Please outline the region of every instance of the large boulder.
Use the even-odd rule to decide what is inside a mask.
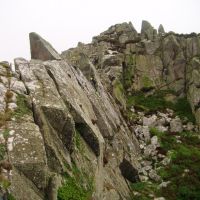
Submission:
[[[33,59],[37,59],[45,61],[46,60],[60,60],[61,58],[57,51],[53,48],[51,44],[50,44],[40,36],[36,33],[33,32],[29,34],[30,42],[31,54],[31,58]]]

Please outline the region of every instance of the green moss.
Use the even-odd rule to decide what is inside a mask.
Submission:
[[[172,143],[167,145],[171,148],[170,158],[171,156],[171,161],[169,165],[165,167],[162,167],[159,171],[159,175],[166,181],[170,181],[170,184],[165,188],[160,191],[161,195],[171,200],[179,199],[183,200],[190,199],[198,199],[200,194],[200,170],[199,172],[200,164],[200,150],[199,148],[200,140],[195,133],[189,132],[184,132],[179,134],[182,143],[176,143],[173,135],[168,134],[168,142]],[[167,138],[162,136],[160,138],[162,147]]]
[[[192,112],[189,102],[188,102],[186,97],[177,99],[177,102],[173,103],[169,101],[166,100],[165,97],[168,94],[174,94],[174,92],[170,90],[163,90],[159,91],[155,91],[154,94],[147,96],[146,96],[144,92],[138,92],[131,96],[128,96],[127,99],[127,107],[135,106],[136,107],[143,108],[144,111],[151,111],[164,110],[167,108],[174,110],[175,114],[179,116],[182,119],[186,118],[185,117],[190,121],[194,123],[195,123],[195,118]]]
[[[123,86],[119,80],[115,81],[115,82],[113,86],[113,93],[117,101],[125,108],[126,108],[126,102],[125,97],[124,90]]]
[[[171,106],[172,103],[165,100],[164,96],[171,91],[156,91],[155,94],[147,96],[142,92],[138,92],[134,95],[128,97],[127,100],[127,105],[128,107],[135,106],[142,106],[147,110],[151,111],[162,110],[168,107],[172,107]]]
[[[74,176],[72,177],[65,175],[65,182],[62,187],[61,186],[58,190],[58,194],[57,199],[60,200],[87,200],[91,198],[93,190],[93,179],[90,178],[85,174],[81,172],[80,171],[75,165],[73,165],[72,172]]]
[[[6,148],[4,144],[0,144],[0,160],[3,160],[6,153]]]
[[[58,200],[86,200],[88,199],[90,195],[89,195],[88,191],[78,184],[74,178],[68,177],[66,180],[64,185],[60,188],[59,187],[58,194]]]
[[[83,154],[85,151],[85,147],[82,140],[81,136],[78,129],[77,128],[76,126],[75,140],[75,144],[80,153]]]
[[[149,199],[149,194],[152,192],[156,197],[162,196],[170,200],[174,200],[199,199],[200,195],[200,140],[197,133],[190,132],[186,132],[176,133],[181,143],[177,142],[177,140],[174,134],[169,132],[161,132],[155,128],[150,129],[151,136],[156,135],[159,140],[160,146],[158,149],[158,154],[160,150],[162,154],[164,154],[168,157],[170,157],[170,163],[166,166],[161,165],[158,173],[164,181],[170,181],[169,185],[165,188],[158,189],[159,187],[156,188],[156,184],[152,180],[152,184],[144,183],[137,183],[131,187],[132,189],[140,193],[140,195],[136,197],[134,195],[133,199]],[[153,111],[153,112],[165,110],[167,108],[174,110],[175,115],[178,115],[182,120],[186,117],[189,121],[196,122],[193,115],[189,104],[186,98],[180,98],[175,102],[170,102],[166,101],[165,96],[170,93],[174,94],[173,91],[157,91],[153,94],[148,96],[143,92],[139,92],[127,98],[127,107],[131,108],[133,105],[135,109],[139,108],[143,108],[143,111],[146,112]]]
[[[24,115],[32,113],[31,112],[31,111],[29,107],[26,99],[25,96],[21,95],[18,95],[17,98],[17,108],[15,112],[14,111],[14,116],[18,119],[19,119],[24,116]]]
[[[12,183],[8,180],[2,180],[0,183],[1,187],[6,190],[8,189],[11,184]]]
[[[148,183],[144,182],[137,182],[139,183],[135,183],[131,184],[131,188],[135,191],[141,192],[142,191],[148,186]]]
[[[8,200],[16,200],[13,195],[9,193],[8,196]]]
[[[13,195],[9,193],[8,196],[8,200],[16,200],[14,196]]]
[[[130,88],[131,88],[133,81],[134,72],[135,64],[135,56],[133,55],[126,55],[125,61],[123,67],[123,85],[125,89],[126,90]]]
[[[149,79],[150,78],[145,76],[143,77],[142,78],[142,84],[144,88],[148,88],[153,86],[153,81]]]
[[[9,129],[5,129],[3,132],[4,139],[7,139],[9,135]]]
[[[142,182],[138,182],[136,183],[132,183],[130,186],[132,191],[140,192],[138,193],[141,195],[132,195],[132,200],[137,200],[138,198],[138,200],[142,199],[145,200],[149,200],[153,198],[149,197],[150,194],[154,195],[155,191],[156,193],[157,187],[158,185],[156,183]]]
[[[172,104],[172,108],[175,112],[177,116],[178,115],[182,120],[185,117],[190,121],[194,123],[195,123],[195,118],[193,114],[189,103],[186,97],[178,99],[176,103],[173,106]]]
[[[154,134],[158,136],[160,142],[160,146],[163,150],[167,152],[168,151],[172,149],[173,149],[173,147],[177,145],[176,138],[173,136],[171,137],[168,132],[161,132],[157,131],[157,134]],[[152,134],[152,129],[150,131]]]

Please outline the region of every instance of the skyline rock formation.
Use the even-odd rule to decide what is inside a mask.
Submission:
[[[133,122],[127,119],[127,97],[142,91],[148,94],[160,90],[173,90],[176,94],[169,97],[176,99],[186,96],[195,115],[198,127],[200,123],[200,38],[200,34],[179,35],[172,32],[165,33],[163,26],[159,26],[158,32],[146,21],[142,21],[141,34],[137,32],[131,23],[116,24],[104,32],[93,38],[92,43],[88,44],[79,43],[77,47],[66,50],[60,56],[51,45],[36,33],[30,33],[31,61],[20,58],[15,58],[15,66],[16,72],[12,72],[8,65],[0,63],[0,88],[1,96],[0,100],[1,118],[0,130],[2,135],[7,131],[8,135],[4,142],[6,149],[5,157],[13,166],[10,191],[17,200],[25,199],[36,200],[41,200],[45,199],[56,200],[58,188],[63,184],[65,175],[77,178],[76,169],[82,178],[84,190],[90,191],[91,199],[100,200],[111,200],[130,199],[130,183],[134,183],[140,180],[141,159],[142,155],[141,148]],[[156,177],[155,172],[151,171],[150,177]],[[175,123],[181,120],[171,120]]]

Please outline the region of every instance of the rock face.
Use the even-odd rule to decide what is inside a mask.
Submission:
[[[91,192],[90,198],[95,200],[110,199],[116,200],[129,199],[131,195],[129,182],[136,183],[142,180],[151,179],[155,181],[161,180],[156,171],[149,160],[141,162],[141,154],[153,158],[156,162],[158,157],[159,141],[158,137],[150,134],[151,128],[156,127],[159,131],[164,132],[170,130],[173,134],[185,130],[194,130],[195,125],[188,123],[184,129],[181,119],[173,117],[173,111],[168,110],[167,113],[145,114],[138,111],[136,119],[129,121],[124,113],[135,112],[135,108],[127,108],[127,97],[142,92],[149,94],[154,91],[161,90],[173,90],[177,93],[173,97],[173,102],[182,96],[187,96],[197,120],[200,125],[199,91],[200,43],[200,36],[195,34],[187,35],[179,35],[172,33],[165,33],[163,26],[159,27],[158,32],[146,21],[142,21],[141,35],[137,32],[131,23],[124,23],[111,26],[108,30],[93,38],[92,43],[88,44],[79,43],[77,47],[63,52],[61,57],[53,47],[36,33],[30,33],[31,61],[20,58],[15,58],[15,66],[16,72],[12,72],[8,63],[0,61],[0,143],[6,150],[1,158],[7,160],[14,166],[10,178],[11,185],[8,189],[17,200],[25,199],[36,200],[45,199],[56,200],[60,192],[57,188],[66,183],[65,179],[66,175],[81,183],[83,187]],[[161,161],[167,165],[170,161],[165,158]],[[77,179],[77,170],[79,175]]]
[[[45,61],[46,60],[60,60],[61,58],[60,56],[54,48],[49,43],[36,33],[33,32],[29,34],[30,42],[31,54],[31,58],[33,59],[37,59]]]

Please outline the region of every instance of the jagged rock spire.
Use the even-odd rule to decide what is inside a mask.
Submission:
[[[164,28],[162,24],[160,24],[158,28],[158,33],[160,34],[164,34],[165,32]]]
[[[33,32],[29,34],[30,41],[31,59],[37,59],[45,61],[48,60],[60,60],[61,58],[58,52],[53,48],[51,44],[42,38],[41,36],[34,32]]]
[[[141,31],[141,35],[142,39],[153,40],[154,40],[157,34],[157,30],[154,29],[151,24],[147,21],[143,20],[142,23]]]

